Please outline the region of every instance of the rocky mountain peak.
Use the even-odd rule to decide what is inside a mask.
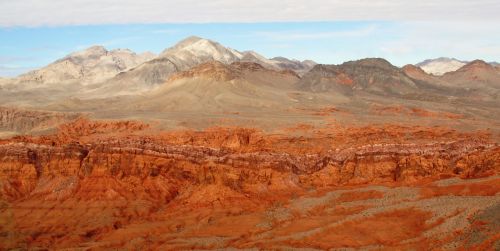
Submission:
[[[65,58],[72,58],[76,57],[81,58],[96,57],[105,55],[109,52],[108,51],[105,47],[97,45],[95,45],[83,50],[79,51],[70,54]]]
[[[153,59],[154,58],[157,56],[155,53],[148,51],[141,53],[140,56],[147,58]]]
[[[110,53],[119,53],[130,54],[134,54],[136,53],[131,50],[126,48],[119,48],[117,49],[111,50]]]
[[[22,82],[32,82],[46,84],[61,84],[70,81],[78,81],[85,84],[89,83],[100,82],[110,78],[121,72],[134,67],[144,62],[153,58],[149,54],[139,55],[128,49],[117,49],[109,51],[104,46],[92,46],[86,49],[72,53],[63,58],[59,59],[43,68],[22,75],[18,78]]]
[[[209,40],[196,36],[190,36],[178,42],[173,48],[182,48],[193,44],[202,40],[208,41]]]
[[[417,66],[423,65],[434,62],[464,62],[454,58],[444,57],[440,57],[438,58],[432,59],[428,59],[422,62],[417,64]]]
[[[444,57],[440,57],[440,58],[433,59],[429,59],[415,65],[423,69],[426,73],[435,75],[439,76],[444,74],[448,72],[456,71],[457,70],[466,64],[468,62],[461,61],[457,59],[453,58]]]
[[[312,67],[313,66],[317,64],[315,61],[311,60],[304,60],[303,59],[302,64],[307,65]]]
[[[475,60],[468,63],[462,67],[455,71],[449,72],[443,75],[442,79],[455,84],[456,86],[460,86],[466,88],[484,88],[489,90],[488,93],[495,93],[500,87],[499,77],[500,77],[499,71],[493,66],[489,64],[482,60]]]
[[[394,66],[388,61],[382,58],[367,58],[365,59],[357,60],[344,63],[343,65],[348,66],[355,66],[372,67],[384,69],[388,69],[392,70],[397,68]]]
[[[493,69],[493,67],[489,64],[482,60],[475,60],[473,61],[472,61],[462,67],[462,71],[464,69]]]
[[[231,63],[240,59],[244,56],[241,53],[233,49],[224,46],[218,43],[211,40],[198,37],[192,36],[181,41],[174,46],[163,51],[160,55],[162,57],[172,57],[180,59],[184,61],[204,62],[213,60],[220,61],[223,63]]]
[[[417,66],[410,64],[408,64],[402,67],[403,71],[408,74],[408,73],[419,74],[426,74],[424,70]]]

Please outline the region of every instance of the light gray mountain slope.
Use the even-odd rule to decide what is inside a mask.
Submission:
[[[118,49],[110,51],[101,46],[94,46],[87,49],[73,53],[48,65],[38,70],[35,70],[19,76],[16,82],[24,83],[28,82],[36,84],[59,84],[67,82],[77,82],[80,84],[86,84],[98,82],[114,77],[119,72],[125,71],[138,65],[155,57],[155,55],[149,52],[141,54],[137,54],[127,49]]]
[[[443,57],[439,58],[426,60],[420,63],[419,63],[415,65],[423,69],[426,73],[435,75],[440,76],[448,72],[456,71],[457,70],[463,66],[467,64],[467,62],[458,60],[454,58],[449,58]]]
[[[224,46],[216,42],[198,37],[192,36],[181,41],[174,46],[163,51],[158,57],[163,57],[170,58],[182,68],[194,66],[203,63],[211,61],[218,61],[225,64],[229,64],[240,60],[243,56],[243,54],[233,49]]]
[[[243,51],[243,56],[240,60],[243,62],[251,62],[259,64],[266,68],[274,70],[279,70],[283,69],[279,66],[277,61],[270,59],[268,59],[257,53],[253,51],[245,51],[244,53]]]

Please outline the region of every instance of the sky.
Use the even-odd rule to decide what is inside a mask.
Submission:
[[[280,1],[246,0],[179,1],[161,0],[0,0],[0,76],[14,76],[44,66],[72,52],[84,49],[93,45],[102,45],[109,49],[128,48],[136,52],[150,51],[158,53],[186,37],[194,35],[210,39],[240,51],[253,50],[267,57],[283,56],[301,60],[310,59],[319,63],[332,64],[369,57],[383,57],[398,66],[417,63],[429,58],[454,57],[463,60],[482,59],[488,61],[500,61],[500,0],[411,0],[284,0]]]

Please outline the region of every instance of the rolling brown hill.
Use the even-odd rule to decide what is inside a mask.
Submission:
[[[276,71],[267,69],[257,63],[243,62],[237,62],[227,65],[217,61],[213,61],[199,65],[189,70],[172,75],[169,79],[157,89],[145,95],[127,107],[150,111],[188,111],[209,112],[244,112],[245,110],[258,109],[271,110],[284,109],[294,102],[287,96],[287,92],[292,91],[295,83],[299,80],[298,75],[291,71]]]
[[[465,65],[456,71],[444,74],[441,78],[446,81],[453,83],[459,86],[472,89],[485,88],[493,90],[494,88],[497,92],[500,88],[500,75],[498,71],[491,65],[481,60],[475,60]]]
[[[317,65],[308,73],[302,78],[299,89],[316,92],[322,92],[326,91],[339,92],[349,95],[354,95],[355,92],[362,91],[385,95],[402,95],[413,92],[417,89],[417,84],[400,69],[394,66],[384,59],[373,58],[347,62],[340,65]]]

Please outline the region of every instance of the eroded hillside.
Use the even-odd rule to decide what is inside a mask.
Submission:
[[[362,248],[393,248],[398,249],[440,247],[493,247],[499,237],[495,235],[499,198],[500,147],[488,131],[462,132],[442,127],[397,126],[347,127],[335,126],[316,128],[302,126],[285,129],[282,133],[268,134],[256,129],[234,128],[214,128],[201,131],[159,131],[140,122],[126,121],[103,122],[81,119],[61,126],[56,134],[35,137],[21,136],[0,142],[0,176],[2,207],[0,212],[2,248],[24,247],[29,249],[46,247],[107,249],[111,248],[208,249],[259,247],[269,249],[313,247],[318,249],[347,247]]]

